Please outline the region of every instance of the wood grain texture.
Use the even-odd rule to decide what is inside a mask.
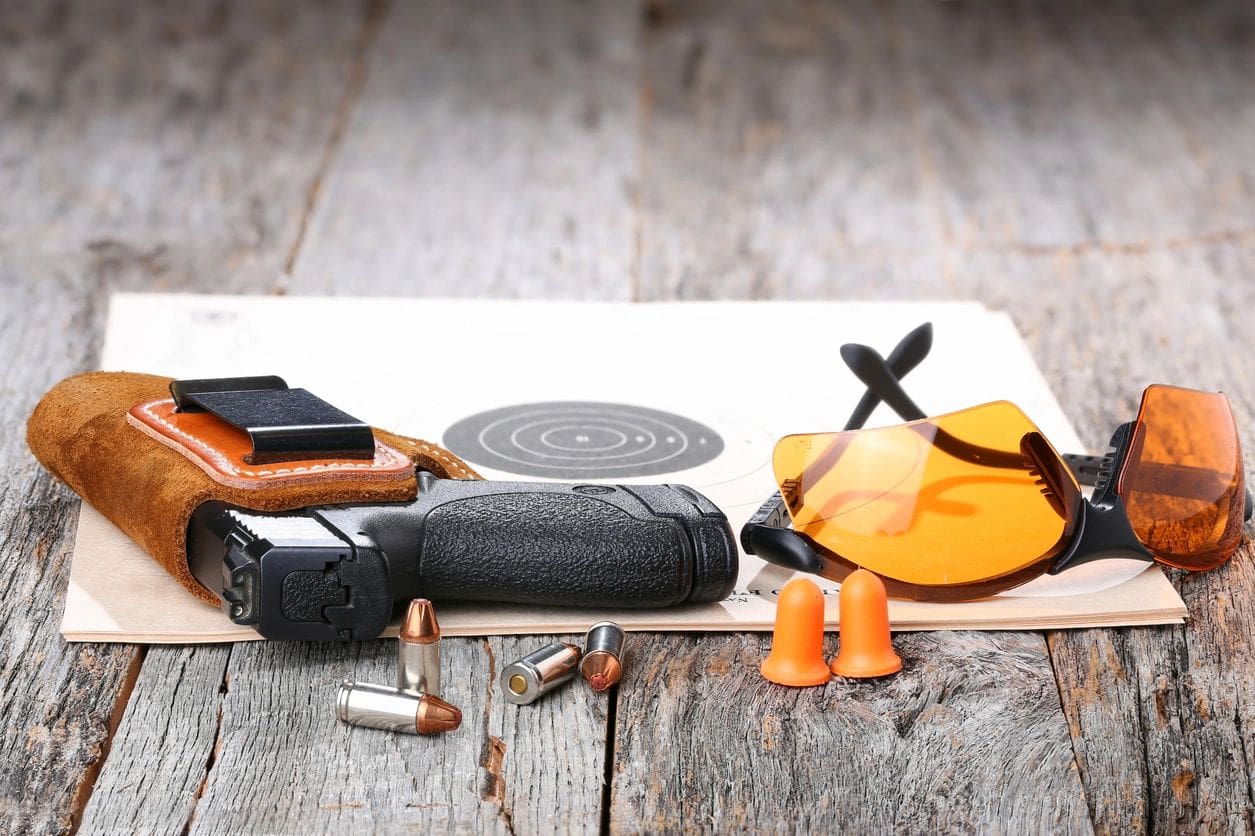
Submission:
[[[623,298],[630,296],[635,214],[638,10],[631,4],[607,0],[578,4],[562,0],[499,2],[489,11],[447,0],[436,3],[397,3],[382,24],[361,95],[348,117],[343,145],[324,182],[290,281],[293,292]]]
[[[1184,9],[1174,3],[951,4],[902,5],[896,9],[898,41],[924,148],[935,176],[946,244],[957,249],[1000,248],[1033,251],[1054,248],[1134,249],[1249,236],[1255,232],[1255,161],[1241,137],[1255,127],[1255,93],[1249,84],[1255,69],[1255,12],[1236,3],[1199,3]]]
[[[249,4],[245,10],[215,1],[142,7],[114,2],[89,4],[4,4],[0,11],[0,170],[5,186],[0,212],[0,343],[5,360],[0,457],[7,474],[0,503],[4,639],[0,646],[0,832],[60,832],[71,828],[98,779],[115,790],[136,777],[101,767],[143,656],[134,646],[65,644],[58,632],[78,499],[44,472],[24,448],[24,420],[40,395],[59,378],[95,366],[109,292],[113,289],[268,289],[283,266],[331,127],[336,81],[346,78],[359,8],[344,5],[311,9],[297,18],[294,2]],[[187,782],[181,774],[154,772],[147,809]],[[140,705],[134,715],[146,722],[154,714]],[[183,708],[169,705],[165,717],[182,717]],[[125,823],[128,810],[120,804],[113,819]]]
[[[336,686],[347,676],[366,682],[389,683],[395,679],[395,641],[307,645],[275,643],[237,645],[228,667],[217,756],[190,824],[192,833],[233,833],[390,832],[408,829],[469,832],[539,832],[595,830],[599,822],[608,702],[587,687],[572,685],[530,706],[515,706],[502,700],[496,680],[502,666],[555,638],[535,637],[443,640],[444,698],[463,709],[463,727],[440,736],[418,737],[347,726],[336,721],[334,709]]]
[[[216,747],[223,709],[226,669],[231,650],[230,645],[206,645],[187,647],[156,646],[148,648],[103,769],[81,818],[81,833],[181,833],[192,814],[209,769],[218,752]],[[209,687],[217,679],[220,687]]]
[[[50,478],[24,448],[24,423],[30,406],[43,390],[46,375],[68,374],[83,367],[92,339],[82,326],[96,317],[93,305],[58,286],[37,288],[20,281],[12,261],[3,258],[0,273],[5,289],[0,307],[0,352],[5,358],[4,397],[0,399],[0,459],[6,474],[0,493],[0,614],[4,626],[0,657],[0,832],[56,832],[68,829],[92,770],[99,762],[130,681],[137,672],[141,654],[138,648],[121,646],[64,645],[57,631],[79,503],[70,491]]]
[[[292,247],[346,85],[364,10],[355,4],[295,4],[278,0],[248,4],[202,1],[134,6],[124,2],[9,5],[4,9],[5,49],[0,50],[5,128],[0,137],[0,162],[11,199],[0,205],[0,242],[11,248],[85,257],[106,270],[138,263],[144,274],[132,283],[158,288],[268,289],[274,285]]]
[[[1255,162],[1246,142],[1255,100],[1252,10],[1234,2],[1198,4],[1185,11],[1174,4],[1050,4],[1005,3],[703,4],[661,0],[650,4],[643,71],[641,298],[689,298],[970,296],[964,261],[976,249],[1050,256],[1058,252],[1090,250],[1118,257],[1153,249],[1255,242]]]
[[[662,1],[650,4],[644,46],[640,295],[642,299],[773,297],[787,287],[793,295],[828,296],[852,291],[864,296],[928,296],[946,290],[935,250],[942,236],[934,173],[921,147],[893,17],[882,4],[867,2],[841,4],[736,2],[709,4]]]
[[[836,678],[823,688],[791,689],[768,684],[757,671],[771,644],[769,635],[632,636],[631,662],[619,695],[611,826],[621,832],[731,831],[866,832],[970,832],[975,830],[1088,832],[1091,825],[1043,638],[1035,633],[949,633],[898,635],[895,645],[904,661],[903,673],[871,683]]]

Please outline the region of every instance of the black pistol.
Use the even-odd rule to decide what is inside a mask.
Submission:
[[[647,608],[721,600],[730,593],[738,572],[738,551],[726,516],[702,494],[680,485],[612,485],[448,480],[420,472],[417,499],[407,502],[320,506],[282,513],[255,512],[213,501],[198,506],[188,526],[187,551],[192,574],[217,595],[232,622],[252,626],[266,638],[284,640],[361,640],[379,636],[390,620],[395,602],[414,598],[585,607]]]

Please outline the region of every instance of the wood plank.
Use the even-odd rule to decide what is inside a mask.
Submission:
[[[903,673],[870,683],[836,678],[822,688],[791,689],[768,684],[757,671],[771,644],[769,635],[637,636],[619,697],[611,828],[628,832],[697,830],[779,832],[1090,831],[1089,819],[1044,642],[1036,633],[938,633],[899,634],[894,644],[904,660]]]
[[[218,756],[218,731],[222,712],[230,645],[205,645],[185,647],[157,646],[148,648],[120,725],[83,816],[81,830],[88,833],[180,832],[192,815],[213,759]],[[217,679],[220,687],[209,687]]]
[[[582,637],[531,637],[443,640],[444,697],[463,710],[463,727],[440,736],[414,737],[343,725],[334,716],[336,686],[347,676],[366,682],[389,683],[395,679],[395,641],[344,644],[247,643],[236,646],[227,673],[228,686],[222,705],[220,748],[192,821],[191,833],[296,833],[430,829],[484,832],[545,832],[598,828],[607,715],[607,699],[578,682],[530,706],[514,706],[501,699],[496,680],[502,666],[556,638],[573,642]]]
[[[605,299],[629,297],[635,232],[633,196],[637,161],[637,9],[631,4],[603,0],[578,4],[565,0],[497,3],[491,13],[469,11],[455,0],[395,5],[382,29],[360,100],[353,108],[342,147],[325,181],[291,278],[293,291],[384,294],[547,296]]]
[[[124,2],[25,8],[20,4],[3,19],[13,38],[0,53],[5,87],[5,129],[0,136],[0,162],[12,195],[25,195],[0,205],[0,243],[24,251],[86,255],[92,265],[119,273],[133,260],[148,272],[130,283],[154,289],[194,286],[224,290],[273,288],[293,247],[347,81],[365,13],[360,5],[326,5],[298,14],[287,0],[238,5],[212,0],[198,2],[134,8]]]
[[[66,645],[57,633],[79,500],[44,472],[24,448],[24,422],[39,395],[63,376],[95,366],[109,290],[125,288],[227,290],[270,288],[285,262],[332,123],[330,118],[350,62],[355,7],[339,6],[293,13],[299,3],[267,2],[242,7],[207,1],[141,9],[120,1],[94,4],[5,4],[0,14],[0,166],[7,188],[0,209],[0,344],[5,361],[0,460],[9,475],[0,494],[4,641],[0,646],[0,832],[60,832],[69,829],[87,802],[144,657],[138,648],[116,645]],[[149,809],[183,790],[183,777],[159,772],[151,775]],[[126,775],[105,768],[98,777],[107,794],[136,778],[128,765]],[[140,709],[135,722],[147,722],[152,712]],[[113,811],[116,821],[127,821],[122,805]],[[141,677],[143,690],[160,674]]]
[[[929,158],[939,177],[947,245],[961,249],[1082,247],[1112,250],[1247,236],[1255,232],[1255,161],[1242,138],[1255,128],[1255,52],[1252,48],[1255,11],[1237,2],[1180,5],[1169,3],[944,4],[902,5],[897,12],[902,58]]]
[[[891,18],[876,2],[838,4],[737,2],[708,4],[663,1],[651,4],[645,42],[641,235],[641,297],[646,299],[771,297],[784,287],[797,297],[828,297],[853,292],[860,295],[917,296],[945,293],[945,278],[933,250],[943,237],[936,176],[917,141],[918,128]]]
[[[31,407],[47,385],[46,376],[73,373],[85,365],[92,337],[76,324],[98,313],[84,285],[34,282],[9,257],[0,257],[0,280],[5,288],[0,306],[0,352],[5,358],[4,398],[0,398],[0,460],[7,474],[0,491],[0,617],[5,625],[0,660],[0,832],[56,832],[68,829],[84,788],[116,722],[115,709],[138,670],[141,653],[134,647],[90,645],[65,646],[57,631],[78,503],[66,487],[55,483],[32,458],[24,445],[24,424]]]
[[[720,8],[666,1],[652,4],[645,77],[641,295],[645,297],[768,297],[781,288],[806,297],[963,295],[963,258],[973,248],[1049,253],[1058,248],[1129,250],[1210,242],[1250,242],[1255,235],[1255,163],[1245,147],[1253,111],[1251,10],[1235,2],[1197,4],[1185,13],[1173,4],[1054,4],[802,5],[720,4]]]

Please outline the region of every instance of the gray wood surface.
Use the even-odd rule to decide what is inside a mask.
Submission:
[[[0,650],[0,818],[6,831],[16,822],[34,831],[59,831],[69,827],[99,761],[143,656],[139,649],[120,646],[66,646],[59,637],[60,595],[64,589],[78,505],[70,491],[53,481],[24,450],[24,418],[46,384],[44,376],[71,373],[86,363],[91,337],[82,325],[75,329],[75,319],[95,325],[94,307],[78,297],[85,287],[41,289],[18,287],[20,265],[6,258],[0,273],[8,286],[6,308],[0,316],[0,343],[10,369],[0,404],[0,452],[7,474],[0,492],[0,543],[5,563],[0,599],[4,627]]]
[[[114,289],[262,290],[273,285],[292,248],[322,152],[331,132],[337,81],[347,78],[360,11],[350,6],[311,8],[295,16],[296,4],[252,3],[246,13],[209,1],[147,9],[118,3],[0,6],[0,160],[4,199],[0,203],[0,354],[4,359],[0,453],[6,469],[0,513],[3,572],[0,656],[0,832],[61,832],[71,827],[87,805],[123,712],[144,660],[154,664],[146,683],[178,670],[178,651],[110,645],[66,645],[58,632],[78,501],[67,489],[50,478],[24,448],[25,419],[39,396],[61,377],[95,366],[109,292]],[[145,803],[166,818],[118,818],[122,829],[180,830],[157,823],[194,803],[194,795],[169,792],[189,778],[161,770],[150,760],[118,777],[122,785],[150,772],[159,784]],[[178,718],[172,738],[196,742],[194,699],[165,714]],[[148,753],[197,755],[202,769],[208,752],[151,748]],[[212,701],[217,685],[196,699]]]
[[[598,697],[579,687],[522,710],[500,701],[491,675],[542,639],[447,639],[448,691],[467,716],[461,732],[425,740],[336,726],[329,703],[343,675],[386,682],[392,643],[139,648],[65,644],[56,634],[78,502],[24,451],[23,420],[39,394],[61,376],[95,365],[108,292],[121,289],[637,298],[975,298],[1011,312],[1081,436],[1098,450],[1148,382],[1171,381],[1228,391],[1247,439],[1255,438],[1255,10],[1234,0],[1194,4],[760,3],[535,4],[214,2],[136,5],[119,2],[0,7],[0,350],[4,359],[0,457],[10,475],[0,488],[0,706],[0,832],[188,832],[728,830],[1247,832],[1255,831],[1255,572],[1249,545],[1224,571],[1173,578],[1192,613],[1187,626],[1049,633],[931,633],[898,638],[907,670],[888,680],[790,692],[765,685],[755,672],[765,636],[638,636],[619,693]]]
[[[398,3],[382,16],[362,89],[346,115],[343,143],[326,174],[290,279],[293,292],[340,293],[626,298],[629,293],[636,219],[633,203],[637,158],[638,9],[630,3],[508,0],[478,11],[454,0],[426,3]]]
[[[612,822],[623,830],[674,830],[842,832],[984,830],[1087,832],[1091,825],[1052,671],[1040,634],[972,633],[903,634],[894,643],[905,664],[902,674],[868,683],[836,678],[823,688],[790,689],[768,684],[757,671],[771,644],[769,635],[643,637],[637,644],[618,707]],[[835,655],[837,641],[828,641],[829,656]]]

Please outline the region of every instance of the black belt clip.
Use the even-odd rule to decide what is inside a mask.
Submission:
[[[248,433],[254,450],[245,460],[250,464],[315,459],[374,459],[375,445],[371,427],[304,389],[293,389],[279,376],[246,377],[176,380],[169,385],[178,412],[207,412]]]

